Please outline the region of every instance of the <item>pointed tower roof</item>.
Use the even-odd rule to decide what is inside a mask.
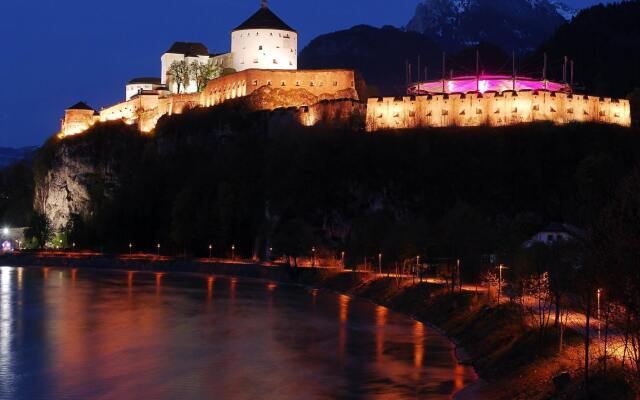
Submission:
[[[69,110],[86,110],[95,111],[94,109],[84,102],[81,101],[66,109]]]
[[[261,8],[244,22],[232,31],[256,29],[271,29],[297,32],[289,26],[280,18],[268,8],[267,2],[263,0],[262,3]]]

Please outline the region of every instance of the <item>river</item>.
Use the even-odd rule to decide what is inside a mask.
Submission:
[[[213,276],[54,268],[24,268],[0,267],[0,399],[387,399],[394,398],[447,399],[476,378],[472,369],[458,364],[450,341],[426,325],[366,301],[324,291],[263,281]]]

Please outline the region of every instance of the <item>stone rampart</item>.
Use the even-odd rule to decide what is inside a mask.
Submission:
[[[369,98],[367,106],[366,130],[370,132],[389,129],[402,129],[436,127],[469,126],[487,125],[492,126],[500,126],[541,121],[549,121],[559,124],[575,122],[598,122],[630,126],[631,122],[629,101],[545,91],[525,91],[507,91],[502,93],[488,92],[482,94],[476,93],[401,97],[377,98]]]
[[[183,94],[164,96],[160,94],[148,93],[141,94],[128,101],[102,109],[97,117],[93,115],[93,111],[79,110],[67,110],[62,124],[61,137],[82,133],[97,122],[120,120],[130,124],[137,124],[141,132],[151,132],[163,115],[181,114],[184,110],[199,107],[212,107],[237,98],[246,98],[250,109],[254,111],[293,107],[309,107],[326,100],[349,99],[359,101],[354,70],[263,70],[251,69],[229,75],[210,81],[202,93]]]

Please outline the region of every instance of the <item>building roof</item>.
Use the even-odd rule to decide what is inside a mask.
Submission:
[[[585,232],[582,230],[572,225],[568,224],[550,223],[540,232],[550,232],[565,233],[570,235],[576,238],[581,238],[585,236]]]
[[[160,78],[150,77],[138,77],[140,78],[135,78],[130,81],[129,80],[129,84],[152,84],[159,85],[161,84],[161,80]]]
[[[244,22],[236,28],[235,27],[234,31],[254,29],[271,29],[297,32],[289,26],[266,6],[264,3],[261,8]]]
[[[81,101],[66,109],[69,110],[86,110],[95,111],[94,109],[84,102]]]
[[[175,42],[166,53],[179,54],[184,55],[190,57],[205,56],[209,56],[209,52],[207,48],[204,44],[200,43],[190,42]]]

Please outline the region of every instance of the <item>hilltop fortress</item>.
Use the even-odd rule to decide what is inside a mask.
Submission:
[[[546,81],[538,81],[513,77],[511,85],[504,85],[505,79],[478,77],[470,79],[455,79],[414,84],[407,89],[410,96],[364,99],[365,86],[353,70],[297,70],[298,33],[272,12],[263,0],[260,9],[231,33],[231,53],[211,54],[202,43],[176,42],[161,58],[161,78],[135,78],[125,86],[125,101],[97,111],[82,101],[66,110],[59,134],[61,138],[82,133],[97,123],[118,120],[137,125],[142,133],[152,132],[160,118],[165,115],[179,114],[189,108],[214,107],[232,99],[242,99],[253,111],[294,108],[297,121],[307,127],[316,124],[322,116],[346,121],[354,114],[366,114],[366,132],[393,129],[487,125],[497,126],[538,121],[551,121],[558,124],[589,121],[631,126],[629,101],[572,94],[568,86]],[[208,71],[217,70],[217,75],[203,81],[198,75],[199,66]],[[180,73],[180,65],[193,67],[196,73]]]

